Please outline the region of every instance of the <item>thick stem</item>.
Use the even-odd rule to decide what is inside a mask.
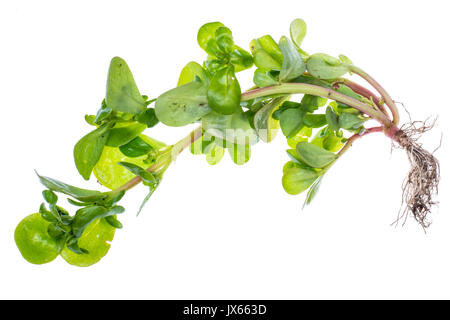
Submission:
[[[343,84],[347,86],[351,89],[356,93],[368,99],[373,101],[378,108],[387,116],[389,116],[386,109],[382,103],[380,98],[371,91],[368,89],[348,79],[344,78],[340,78],[334,83],[333,84],[333,88],[334,88],[340,84]]]
[[[195,128],[189,135],[179,141],[162,154],[156,163],[151,166],[146,170],[149,172],[154,172],[169,166],[172,161],[185,149],[202,136],[202,126]],[[128,190],[139,184],[143,180],[137,176],[111,192],[127,191]]]
[[[388,127],[392,126],[390,119],[380,111],[370,106],[355,99],[330,89],[314,85],[303,83],[285,83],[278,85],[255,89],[242,94],[242,101],[250,100],[255,98],[278,94],[308,94],[322,97],[334,100],[348,105],[366,114],[381,123],[383,126]]]
[[[360,76],[364,79],[370,84],[377,90],[388,107],[392,113],[393,121],[392,121],[394,125],[398,125],[399,121],[399,115],[398,110],[394,102],[390,96],[384,88],[373,78],[367,73],[361,69],[353,65],[349,65],[349,70]]]
[[[382,132],[384,131],[384,127],[380,126],[381,127],[374,127],[366,129],[363,133],[359,134],[355,134],[350,137],[342,148],[338,153],[337,155],[340,156],[343,154],[352,146],[353,142],[362,137],[368,134],[376,132]]]

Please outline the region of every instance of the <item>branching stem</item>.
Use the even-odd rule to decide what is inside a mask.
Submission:
[[[322,87],[315,85],[303,83],[285,83],[283,84],[256,89],[242,93],[242,101],[250,100],[255,98],[278,94],[308,94],[322,97],[334,100],[348,105],[366,114],[379,122],[385,127],[389,127],[393,124],[385,114],[369,105],[366,104],[348,96],[327,88]]]
[[[349,67],[350,71],[358,75],[364,79],[370,84],[377,90],[388,107],[392,113],[393,121],[392,121],[394,125],[398,125],[399,121],[399,115],[398,110],[393,100],[384,88],[373,78],[367,73],[358,67],[357,67],[353,65],[349,65]]]
[[[164,152],[160,156],[156,163],[149,167],[146,171],[154,172],[159,170],[170,165],[173,160],[185,149],[202,136],[202,130],[201,126],[195,129],[188,135],[169,148]],[[126,191],[130,189],[139,184],[143,180],[137,176],[130,180],[126,183],[111,192],[119,192],[124,190]]]

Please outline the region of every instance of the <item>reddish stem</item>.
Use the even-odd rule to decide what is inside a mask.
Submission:
[[[387,111],[382,102],[380,98],[371,91],[368,89],[350,80],[343,78],[336,81],[338,82],[333,83],[333,87],[336,91],[338,84],[343,84],[347,86],[351,89],[356,93],[368,99],[373,101],[380,110],[387,116],[389,116],[388,115]]]

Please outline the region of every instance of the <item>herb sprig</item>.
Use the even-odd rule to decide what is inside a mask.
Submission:
[[[411,214],[424,228],[428,226],[427,214],[431,211],[439,180],[439,165],[437,160],[417,143],[417,133],[425,131],[428,127],[417,128],[413,124],[399,129],[399,114],[393,99],[375,79],[344,55],[335,57],[322,53],[309,54],[301,46],[307,30],[305,21],[297,19],[290,24],[290,37],[282,36],[277,43],[269,34],[251,40],[249,52],[235,44],[231,30],[218,21],[204,24],[198,32],[197,42],[207,55],[202,64],[191,61],[182,69],[177,86],[152,99],[141,93],[126,62],[117,56],[111,60],[108,74],[106,95],[95,115],[85,115],[85,121],[94,128],[77,142],[74,148],[74,159],[77,170],[86,181],[94,174],[98,181],[111,190],[106,192],[78,188],[54,179],[38,175],[41,182],[46,188],[43,192],[44,201],[39,208],[39,213],[26,217],[18,226],[15,233],[16,242],[24,258],[33,263],[47,263],[60,255],[72,265],[88,266],[97,262],[107,253],[116,229],[123,228],[116,216],[126,211],[118,203],[128,190],[142,182],[150,190],[140,206],[139,213],[160,184],[165,171],[181,152],[188,147],[193,154],[204,155],[209,164],[216,165],[227,151],[236,164],[241,165],[249,161],[252,145],[262,141],[269,144],[280,130],[288,142],[287,161],[283,166],[282,185],[287,193],[294,195],[307,191],[305,205],[309,204],[317,193],[324,175],[349,148],[355,140],[373,132],[382,132],[407,152],[412,167],[404,186],[404,215]],[[199,127],[177,143],[170,146],[144,135],[144,131],[160,123],[176,127],[199,123]],[[236,73],[253,68],[253,87],[243,93]],[[65,195],[69,203],[77,208],[73,216],[59,204],[57,193]],[[348,74],[355,74],[365,80],[377,93],[344,77]],[[370,119],[378,122],[378,126],[366,126]]]

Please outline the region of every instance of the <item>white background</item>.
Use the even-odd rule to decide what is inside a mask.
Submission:
[[[282,1],[4,1],[0,6],[1,56],[0,87],[2,119],[0,129],[1,145],[0,298],[72,298],[205,299],[424,298],[450,298],[450,227],[448,178],[449,54],[450,8],[446,1]],[[442,132],[444,137],[442,147],[436,154],[441,160],[442,176],[440,206],[433,213],[433,223],[426,235],[411,218],[404,227],[391,227],[400,204],[401,184],[409,166],[404,152],[391,149],[390,141],[381,134],[375,134],[357,142],[327,175],[313,204],[302,212],[303,196],[288,196],[281,187],[281,167],[288,159],[284,151],[288,146],[281,135],[271,144],[260,143],[253,148],[251,161],[243,166],[235,166],[227,155],[219,165],[209,166],[201,156],[182,154],[166,174],[163,182],[138,219],[134,215],[146,191],[141,186],[129,192],[123,202],[128,211],[120,218],[126,227],[117,232],[109,253],[100,263],[89,268],[74,268],[60,258],[46,265],[36,266],[23,260],[13,241],[14,228],[23,217],[38,210],[42,188],[32,170],[87,188],[99,188],[95,181],[86,182],[77,174],[72,157],[73,144],[90,129],[83,119],[85,114],[96,112],[104,95],[108,63],[113,56],[120,56],[128,62],[142,93],[154,97],[175,86],[181,69],[190,60],[202,61],[205,56],[196,43],[196,32],[203,23],[218,20],[230,27],[238,44],[246,49],[251,39],[269,33],[276,39],[289,33],[289,22],[299,16],[308,22],[308,34],[302,47],[309,52],[324,52],[334,55],[345,54],[381,82],[396,100],[404,103],[415,120],[439,115],[438,126],[424,138],[425,145],[432,151],[438,144]],[[192,128],[169,128],[159,125],[147,133],[153,137],[173,144]],[[251,86],[252,71],[238,75],[243,89]],[[401,110],[403,123],[408,116]]]

